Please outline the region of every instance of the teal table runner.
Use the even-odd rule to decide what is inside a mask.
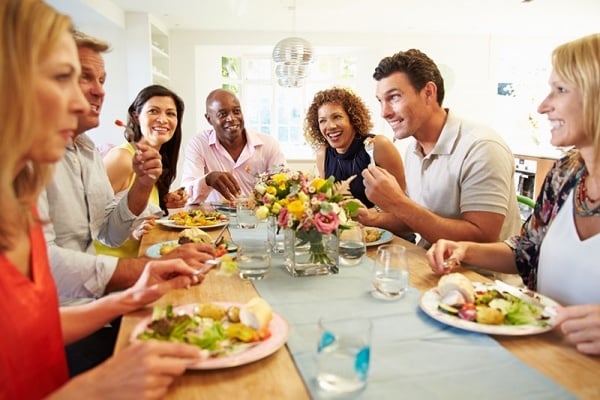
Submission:
[[[365,257],[359,265],[347,267],[341,266],[338,275],[293,278],[284,268],[282,255],[273,255],[271,270],[265,280],[253,282],[259,294],[269,302],[274,310],[289,322],[290,333],[287,345],[312,398],[322,398],[315,379],[316,364],[317,322],[321,316],[338,316],[342,318],[368,317],[373,323],[370,369],[367,388],[355,398],[364,399],[531,399],[574,399],[573,394],[518,359],[489,336],[457,329],[435,321],[422,312],[418,306],[419,292],[413,287],[402,300],[390,302],[371,298],[370,259]],[[230,229],[234,240],[266,238],[266,227],[262,224],[255,230]]]

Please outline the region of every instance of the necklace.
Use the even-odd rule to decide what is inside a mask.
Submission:
[[[596,203],[599,199],[593,199],[588,196],[587,191],[585,184],[588,174],[586,170],[582,175],[579,180],[574,198],[574,206],[575,214],[582,217],[593,216],[600,216],[600,204],[590,208],[587,203]]]
[[[581,177],[580,183],[581,187],[582,195],[586,202],[590,202],[594,203],[599,202],[600,198],[596,198],[594,199],[589,196],[587,190],[586,183],[588,172]]]

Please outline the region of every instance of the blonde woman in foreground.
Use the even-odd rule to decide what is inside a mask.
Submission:
[[[552,54],[552,72],[549,80],[550,92],[538,107],[538,112],[547,115],[551,125],[551,144],[558,147],[573,147],[566,156],[556,162],[546,178],[532,215],[522,227],[520,235],[510,238],[503,243],[485,244],[440,240],[432,246],[427,255],[432,270],[440,275],[450,271],[444,263],[448,258],[500,272],[519,273],[528,287],[556,300],[564,306],[558,312],[557,321],[565,335],[582,353],[600,355],[600,265],[597,260],[600,241],[600,34],[592,34],[557,47]]]
[[[174,377],[183,373],[187,365],[198,360],[200,353],[195,347],[175,343],[144,342],[131,345],[99,366],[69,381],[64,346],[91,333],[121,314],[132,311],[158,299],[168,290],[197,284],[202,279],[194,276],[195,270],[180,260],[149,262],[137,282],[129,289],[85,305],[59,309],[57,291],[50,272],[44,237],[36,206],[38,196],[52,176],[52,164],[60,160],[77,126],[77,117],[89,107],[78,85],[81,69],[69,18],[56,12],[41,0],[3,0],[0,4],[0,43],[8,44],[0,47],[0,116],[3,122],[0,134],[0,222],[0,312],[2,316],[0,342],[0,398],[5,399],[111,399],[122,398],[151,399],[163,397]]]

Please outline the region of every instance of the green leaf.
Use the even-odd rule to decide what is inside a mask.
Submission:
[[[359,203],[355,201],[349,200],[344,205],[344,210],[347,216],[353,218],[357,216],[360,205]]]

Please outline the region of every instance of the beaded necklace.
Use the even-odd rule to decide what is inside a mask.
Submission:
[[[600,203],[592,208],[588,207],[588,203],[596,203],[599,199],[593,199],[589,197],[585,184],[586,179],[588,175],[587,171],[584,171],[578,182],[576,192],[574,198],[574,210],[576,215],[581,217],[596,216],[600,216]]]

